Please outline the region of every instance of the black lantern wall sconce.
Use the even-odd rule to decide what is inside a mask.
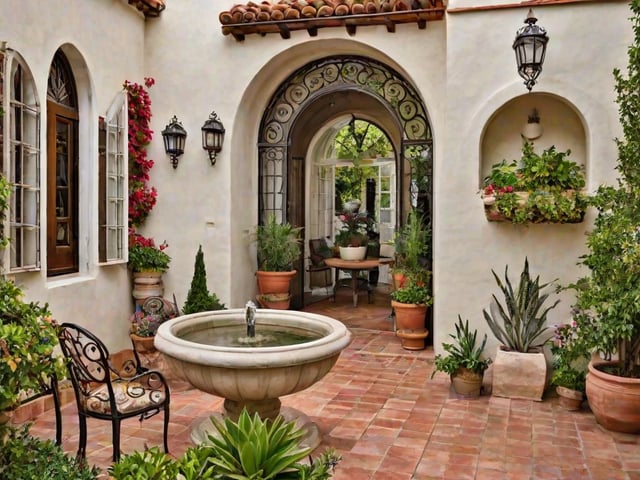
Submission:
[[[545,57],[546,49],[549,38],[544,27],[536,25],[537,19],[530,8],[525,23],[516,33],[516,37],[513,44],[513,48],[515,52],[518,70],[519,75],[524,79],[526,87],[530,92],[541,72]]]
[[[184,147],[187,135],[186,131],[175,115],[174,115],[170,122],[161,133],[162,133],[164,143],[165,151],[170,157],[173,168],[177,168],[179,158],[184,152]]]
[[[214,110],[201,128],[202,132],[202,148],[208,152],[210,161],[212,166],[215,165],[217,155],[222,149],[224,139],[225,129]]]

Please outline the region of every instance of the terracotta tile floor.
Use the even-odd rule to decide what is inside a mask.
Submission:
[[[362,293],[357,309],[353,307],[349,290],[339,292],[337,301],[327,300],[316,302],[305,309],[340,319],[353,330],[354,340],[330,373],[320,382],[303,392],[283,398],[283,404],[304,411],[319,427],[323,436],[322,449],[330,445],[344,456],[335,471],[334,480],[485,479],[640,479],[640,436],[611,433],[598,426],[588,408],[578,412],[565,412],[551,395],[542,402],[512,400],[484,395],[476,400],[459,400],[451,391],[449,379],[441,373],[431,379],[433,352],[431,348],[418,352],[404,351],[392,331],[389,302],[384,286],[379,286],[370,305]],[[169,447],[173,455],[179,455],[190,445],[189,434],[191,426],[221,408],[222,399],[189,388],[176,381],[173,385]],[[161,444],[162,414],[141,423],[134,419],[123,422],[121,450],[125,453]],[[88,431],[88,462],[104,468],[111,463],[110,422],[90,421]],[[67,452],[76,452],[78,436],[75,404],[64,406],[63,446]],[[54,438],[54,417],[52,412],[46,412],[37,418],[31,432],[44,438]]]

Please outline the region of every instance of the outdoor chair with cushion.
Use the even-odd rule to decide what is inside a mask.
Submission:
[[[309,265],[307,269],[310,275],[309,285],[311,288],[316,287],[321,287],[326,288],[332,285],[331,272],[331,267],[327,266],[325,262],[326,258],[332,257],[332,252],[325,239],[319,238],[321,239],[309,239],[309,250],[310,254],[309,261]]]
[[[60,326],[59,340],[62,351],[67,361],[68,374],[74,389],[79,418],[79,439],[78,458],[86,457],[87,427],[87,417],[112,421],[113,462],[117,462],[120,457],[120,424],[123,419],[139,416],[140,422],[164,410],[164,451],[168,452],[167,436],[168,432],[170,395],[169,388],[163,375],[159,372],[141,368],[135,355],[120,365],[112,365],[107,347],[94,335],[80,326],[69,323],[65,323]]]

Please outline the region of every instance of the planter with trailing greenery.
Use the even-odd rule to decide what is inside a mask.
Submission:
[[[489,175],[484,179],[482,195],[485,208],[485,215],[489,221],[507,221],[518,224],[527,223],[577,223],[582,221],[588,204],[588,198],[582,191],[585,185],[584,168],[576,163],[567,159],[571,151],[559,151],[553,146],[546,149],[540,154],[536,153],[532,143],[525,141],[520,160],[508,163],[504,160],[493,165]]]
[[[556,325],[554,336],[551,340],[551,350],[553,357],[551,384],[556,386],[556,392],[559,397],[559,404],[567,410],[579,410],[584,399],[586,387],[586,376],[590,357],[590,353],[584,342],[580,338],[580,333],[576,321],[569,324]]]
[[[455,343],[443,343],[441,347],[447,352],[446,356],[438,354],[435,358],[435,368],[432,374],[432,379],[437,371],[447,373],[450,377],[455,392],[462,397],[476,398],[480,395],[482,386],[484,372],[490,364],[490,359],[483,358],[484,350],[487,340],[486,333],[481,343],[477,346],[477,329],[471,332],[467,319],[464,323],[459,315],[455,326],[456,334],[449,334]]]
[[[493,294],[489,312],[483,308],[483,315],[494,336],[501,344],[496,353],[493,368],[492,394],[500,397],[528,399],[541,401],[546,387],[547,364],[543,350],[543,346],[550,336],[546,323],[548,312],[559,304],[559,299],[549,306],[544,306],[550,294],[542,292],[546,287],[550,287],[550,283],[540,284],[539,276],[534,279],[530,276],[528,259],[525,258],[524,267],[520,275],[519,283],[514,288],[508,276],[508,266],[505,267],[504,281],[492,270],[496,282],[504,296],[504,305]]]
[[[280,415],[274,420],[263,420],[256,414],[252,417],[244,410],[241,414],[237,423],[227,418],[222,422],[212,417],[217,433],[209,437],[209,442],[189,448],[182,457],[175,459],[155,448],[125,456],[109,468],[109,473],[114,480],[125,480],[142,478],[159,479],[203,480],[212,479],[267,479],[280,480],[293,479],[326,480],[332,477],[334,468],[341,459],[331,448],[315,458],[311,459],[311,449],[299,445],[305,431],[296,428],[295,422],[286,422]],[[303,462],[308,457],[310,462]]]
[[[57,342],[56,325],[46,304],[42,306],[36,302],[24,302],[22,289],[11,281],[0,278],[0,340],[0,414],[5,413],[18,406],[21,400],[30,393],[37,393],[47,389],[53,375],[64,379],[65,370],[62,357],[54,352]]]
[[[614,70],[618,108],[624,137],[616,139],[618,154],[616,169],[619,174],[617,186],[600,186],[591,203],[599,210],[592,229],[587,236],[587,253],[581,257],[581,262],[590,272],[573,285],[576,291],[576,313],[574,317],[579,333],[579,340],[585,344],[589,351],[600,354],[601,360],[590,362],[586,383],[586,392],[590,406],[599,424],[613,431],[640,433],[640,300],[640,187],[640,119],[637,112],[640,108],[640,97],[636,94],[640,88],[640,0],[634,0],[630,3],[633,14],[631,19],[634,35],[633,44],[628,48],[629,60],[625,77],[618,68]]]
[[[135,300],[137,305],[141,305],[146,298],[154,296],[162,296],[164,292],[164,285],[162,279],[162,274],[168,270],[171,258],[165,251],[168,246],[165,241],[157,247],[154,240],[132,232],[129,237],[129,252],[128,267],[132,271],[133,279],[132,295]]]
[[[301,242],[300,233],[302,228],[294,227],[288,223],[278,223],[275,214],[270,214],[265,224],[256,226],[255,239],[257,245],[258,269],[256,275],[260,294],[281,293],[289,293],[290,283],[297,272],[293,267],[301,252],[300,248]]]
[[[215,293],[210,293],[207,286],[206,270],[204,260],[204,254],[200,244],[194,263],[194,273],[185,303],[182,309],[182,314],[186,314],[225,309],[225,305],[221,302]]]

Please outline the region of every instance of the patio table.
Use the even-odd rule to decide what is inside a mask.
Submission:
[[[388,257],[383,257],[379,258],[369,258],[362,260],[345,260],[338,258],[329,258],[325,259],[325,264],[335,269],[335,281],[333,291],[333,298],[335,302],[337,288],[340,286],[339,277],[340,270],[348,272],[351,276],[350,286],[352,290],[353,298],[353,306],[357,308],[358,300],[358,293],[360,281],[365,283],[368,297],[368,302],[371,303],[371,296],[372,288],[369,283],[368,279],[360,278],[359,277],[361,271],[369,271],[384,264],[388,264],[392,263],[392,259]]]

